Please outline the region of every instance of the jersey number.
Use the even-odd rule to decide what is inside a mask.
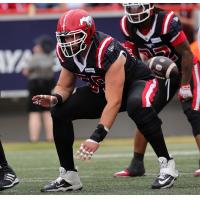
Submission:
[[[84,74],[76,74],[76,76],[82,80],[90,83],[90,86],[93,92],[98,93],[99,93],[99,89],[100,85],[102,87],[104,87],[104,80],[99,76],[91,75],[93,76],[87,76]]]
[[[155,56],[164,56],[169,58],[175,62],[179,59],[178,58],[175,54],[173,54],[168,46],[164,45],[163,46],[152,48],[153,54],[149,49],[145,48],[138,48],[139,54],[142,61],[145,61]]]

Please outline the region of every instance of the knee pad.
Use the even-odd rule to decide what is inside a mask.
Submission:
[[[146,138],[147,135],[152,135],[160,131],[161,126],[162,122],[155,111],[150,107],[151,108],[142,108],[137,110],[137,112],[132,113],[128,113],[130,118],[133,119],[136,124],[138,128]]]

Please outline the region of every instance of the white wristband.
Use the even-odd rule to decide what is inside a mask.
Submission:
[[[88,139],[85,141],[94,143],[96,144],[100,144],[99,143],[91,139]]]
[[[108,132],[109,132],[109,128],[104,125],[104,129]]]

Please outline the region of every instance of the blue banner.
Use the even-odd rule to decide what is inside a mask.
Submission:
[[[9,20],[0,20],[0,65],[0,90],[9,90],[13,91],[26,90],[27,84],[27,78],[23,76],[21,72],[24,61],[32,55],[32,48],[34,43],[34,39],[41,35],[45,34],[49,34],[53,38],[56,46],[56,41],[55,34],[57,23],[58,18],[46,19],[36,19],[31,19]],[[115,17],[95,17],[96,26],[96,30],[104,32],[122,41],[122,36],[120,30],[120,16]],[[60,67],[57,59],[55,55],[55,71],[58,74]]]

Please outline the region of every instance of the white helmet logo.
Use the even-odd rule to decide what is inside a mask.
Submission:
[[[92,25],[92,17],[90,16],[86,16],[88,17],[82,17],[80,20],[80,25],[84,25],[83,24],[85,21],[89,27],[90,26]]]

